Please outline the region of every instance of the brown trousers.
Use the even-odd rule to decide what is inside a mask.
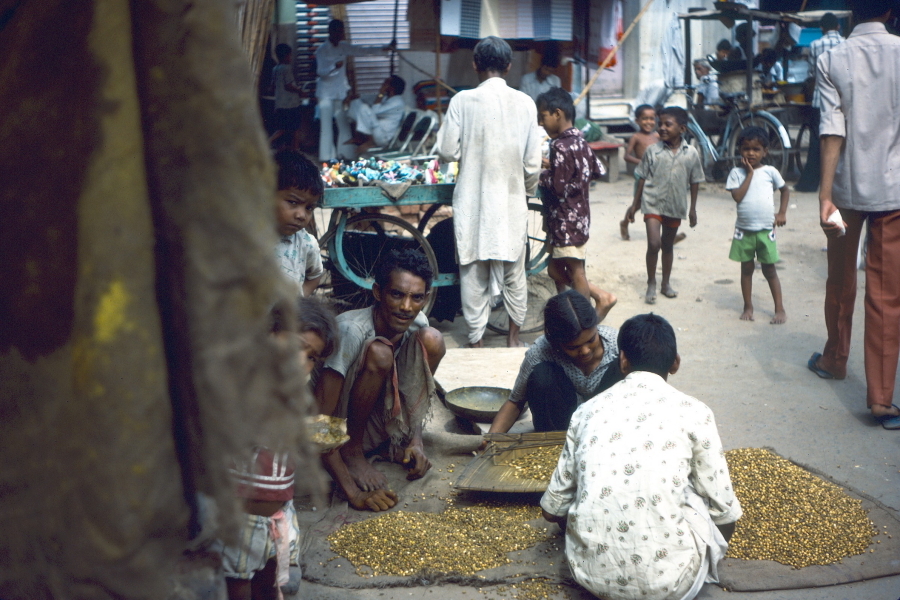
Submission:
[[[856,257],[862,225],[868,220],[869,241],[867,245],[866,270],[864,360],[867,385],[867,407],[877,404],[891,407],[900,348],[900,211],[869,213],[842,209],[841,214],[847,225],[846,233],[843,237],[829,239],[827,248],[828,270],[824,311],[828,337],[820,363],[821,367],[840,379],[846,377],[846,366],[849,355],[853,314],[857,285]]]

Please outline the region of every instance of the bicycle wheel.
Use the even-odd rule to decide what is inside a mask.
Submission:
[[[375,301],[370,291],[374,282],[375,269],[391,250],[412,248],[421,251],[425,256],[433,273],[438,274],[437,261],[431,246],[417,229],[402,219],[388,215],[366,213],[353,216],[346,220],[339,247],[337,236],[338,227],[332,227],[320,240],[325,266],[330,276],[330,294],[339,312],[370,306]],[[432,292],[421,310],[427,315],[433,306],[435,297]]]
[[[525,320],[519,333],[533,333],[543,330],[543,308],[549,298],[556,294],[555,285],[547,275],[537,275],[545,269],[550,255],[550,239],[545,227],[545,209],[542,203],[528,202],[529,209],[526,234],[526,250],[525,265],[528,289],[528,306]],[[509,333],[509,318],[502,300],[499,305],[493,308],[487,326],[491,331],[504,335]]]
[[[797,170],[802,174],[807,159],[812,131],[808,124],[803,124],[798,132],[794,148],[792,148],[792,154]]]
[[[768,141],[767,155],[761,162],[765,165],[770,165],[778,169],[780,173],[785,173],[788,166],[789,152],[785,147],[778,128],[770,120],[751,113],[742,117],[738,127],[732,132],[728,141],[726,163],[729,169],[741,165],[741,159],[737,141],[742,131],[748,127],[755,126],[763,129]]]

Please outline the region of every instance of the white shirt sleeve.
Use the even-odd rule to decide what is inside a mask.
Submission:
[[[734,167],[730,172],[727,179],[725,187],[726,190],[732,190],[740,187],[746,177],[746,173],[744,169],[740,167]]]
[[[443,161],[448,162],[455,162],[460,160],[461,152],[461,117],[459,109],[459,102],[454,97],[449,104],[447,112],[442,125],[438,132],[436,148],[436,152]]]
[[[817,84],[820,95],[820,109],[821,113],[820,126],[820,136],[831,135],[842,137],[846,137],[846,125],[840,96],[829,74],[829,63],[830,53],[826,52],[820,56],[817,62]]]
[[[312,235],[309,234],[305,260],[306,270],[305,280],[315,279],[321,276],[324,272],[320,249],[318,242]]]
[[[780,189],[785,186],[785,181],[782,176],[778,169],[772,166],[768,166],[768,170],[773,184],[773,189],[776,190]]]

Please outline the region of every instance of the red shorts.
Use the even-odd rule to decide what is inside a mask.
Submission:
[[[645,214],[643,218],[645,222],[651,219],[657,220],[661,222],[663,227],[673,228],[677,229],[681,223],[681,219],[669,217],[653,214]]]

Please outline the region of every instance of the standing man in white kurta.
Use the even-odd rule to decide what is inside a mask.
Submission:
[[[352,45],[345,41],[345,26],[341,20],[333,19],[328,25],[329,39],[316,50],[317,78],[316,94],[321,127],[318,160],[323,161],[338,158],[350,159],[355,157],[355,149],[352,145],[345,143],[351,135],[345,99],[349,103],[348,97],[351,87],[347,77],[347,58],[354,56],[375,56],[389,51],[396,46],[394,41],[383,47],[360,46]],[[338,138],[336,143],[333,132],[333,122],[337,124]]]
[[[535,195],[541,168],[541,156],[535,104],[529,96],[507,86],[504,78],[510,67],[511,49],[504,40],[491,36],[480,41],[473,51],[473,65],[481,82],[476,89],[459,92],[451,100],[438,140],[437,152],[444,161],[459,161],[459,172],[453,198],[454,228],[461,280],[462,311],[468,327],[468,339],[471,347],[480,347],[491,309],[491,299],[501,293],[510,319],[507,343],[509,347],[520,346],[519,330],[525,318],[527,303],[525,260],[527,213],[527,197]]]

